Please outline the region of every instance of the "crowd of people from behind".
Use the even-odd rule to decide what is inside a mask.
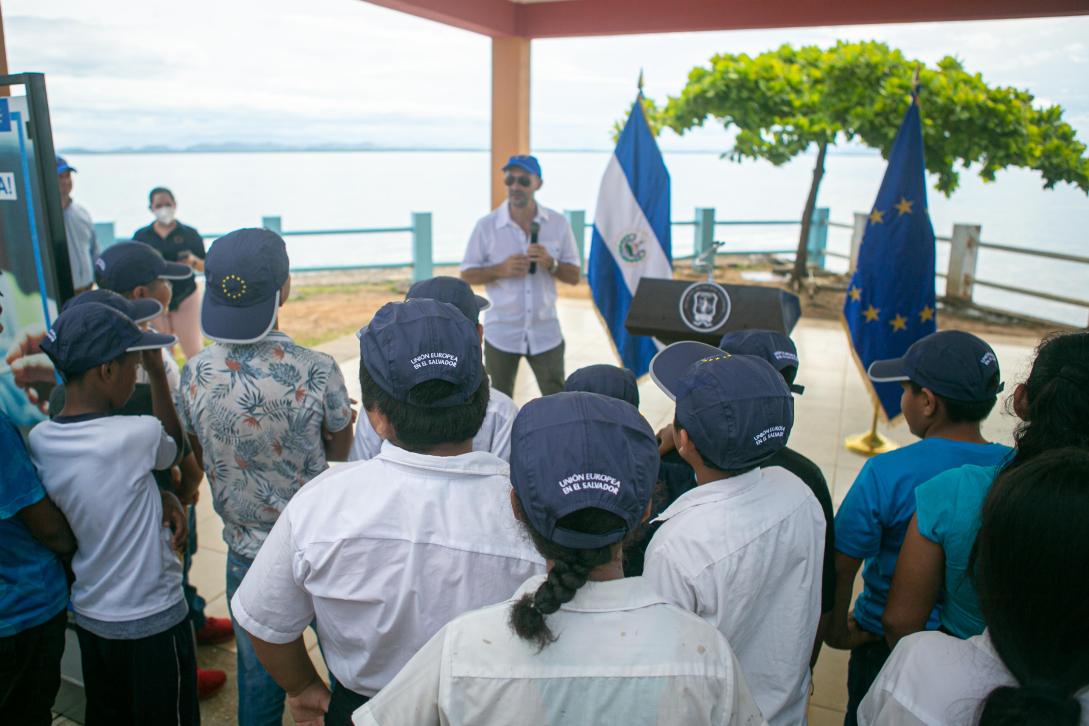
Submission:
[[[386,303],[359,332],[361,411],[354,410],[338,363],[279,331],[279,311],[292,297],[287,246],[272,230],[240,229],[199,250],[173,218],[174,196],[162,188],[150,194],[157,222],[141,232],[176,246],[172,259],[142,240],[113,245],[93,261],[97,285],[68,301],[40,346],[63,379],[50,401],[52,419],[32,428],[28,441],[0,417],[0,653],[0,723],[49,724],[70,608],[84,666],[87,724],[198,724],[195,594],[185,587],[193,500],[206,477],[228,548],[226,584],[237,654],[238,724],[280,724],[286,707],[298,724],[803,724],[821,645],[849,651],[847,724],[1089,724],[1089,394],[1089,332],[1054,333],[1041,341],[1026,379],[1013,387],[1006,404],[1020,420],[1012,448],[984,440],[980,427],[1005,390],[997,358],[988,344],[970,333],[940,330],[867,371],[872,380],[901,384],[903,414],[917,443],[867,460],[836,512],[820,467],[789,446],[795,421],[799,355],[789,336],[773,331],[731,331],[717,347],[689,341],[666,346],[651,362],[651,379],[674,402],[673,422],[656,433],[639,412],[638,382],[626,369],[596,364],[564,377],[554,284],[579,280],[561,217],[535,203],[541,169],[533,157],[514,157],[506,167],[509,201],[476,225],[460,278],[438,277],[412,285],[403,301]],[[193,265],[206,275],[202,302],[175,306],[179,326],[194,317],[212,345],[192,352],[179,372],[167,350],[183,337],[157,328],[178,289],[190,299]],[[526,356],[544,394],[518,409],[510,398],[517,364]],[[318,673],[304,639],[314,629],[329,678]],[[489,300],[475,294],[469,283],[485,284]]]

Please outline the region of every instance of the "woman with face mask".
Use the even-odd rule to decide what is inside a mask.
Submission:
[[[149,208],[156,218],[153,223],[136,231],[133,235],[134,240],[146,243],[158,250],[167,261],[184,263],[198,271],[203,271],[206,252],[202,236],[194,228],[178,222],[176,218],[176,201],[172,191],[164,187],[155,187],[149,194]],[[157,331],[176,336],[186,357],[191,357],[201,350],[202,338],[199,324],[200,310],[200,300],[195,279],[191,277],[185,280],[172,281],[173,295],[167,311],[152,323]]]

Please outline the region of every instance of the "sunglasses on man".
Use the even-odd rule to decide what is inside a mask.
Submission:
[[[532,182],[531,178],[528,176],[515,176],[511,174],[507,174],[504,181],[505,185],[509,187],[516,183],[520,186],[527,188],[531,186]]]

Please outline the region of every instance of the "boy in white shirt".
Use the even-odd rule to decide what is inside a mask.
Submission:
[[[287,504],[230,604],[237,622],[248,632],[261,663],[286,692],[295,722],[324,718],[326,724],[348,724],[352,712],[380,690],[439,629],[457,615],[507,598],[527,577],[543,572],[543,561],[521,534],[509,508],[509,465],[491,453],[472,450],[472,438],[483,420],[490,389],[471,324],[454,306],[427,298],[384,305],[360,334],[362,400],[370,423],[385,441],[375,459],[342,465],[312,480]],[[336,680],[332,697],[314,670],[301,637],[304,629],[315,620],[329,670]]]
[[[70,307],[60,315],[40,346],[66,381],[66,402],[59,416],[34,428],[28,438],[31,455],[48,495],[66,517],[79,545],[71,565],[75,575],[71,596],[85,679],[87,723],[162,723],[199,724],[193,640],[181,584],[181,564],[174,551],[188,534],[176,499],[156,486],[152,471],[168,469],[176,463],[181,432],[159,350],[175,343],[174,337],[142,331],[119,311],[98,302]],[[148,371],[154,416],[110,416],[132,395],[139,362]],[[174,536],[163,524],[165,503],[169,501],[179,517]]]
[[[797,476],[780,467],[761,468],[761,464],[785,447],[794,420],[791,390],[780,373],[762,357],[730,354],[702,343],[684,341],[665,348],[651,361],[651,374],[656,384],[675,400],[674,438],[678,453],[693,469],[698,486],[679,497],[655,521],[663,522],[647,549],[644,574],[667,599],[715,624],[736,653],[759,708],[772,726],[805,724],[811,673],[809,665],[819,619],[826,518],[815,496]]]

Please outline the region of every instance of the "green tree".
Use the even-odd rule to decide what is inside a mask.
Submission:
[[[1038,170],[1047,189],[1066,181],[1089,193],[1089,159],[1059,106],[1037,107],[1029,91],[987,85],[979,74],[970,74],[956,58],[946,56],[932,69],[879,42],[839,43],[831,48],[784,46],[752,57],[743,53],[714,55],[708,67],[694,67],[682,92],[660,108],[651,100],[644,101],[652,129],[667,127],[681,134],[712,119],[736,131],[733,149],[722,155],[733,160],[764,159],[778,166],[816,146],[817,154],[812,181],[804,207],[793,278],[795,286],[806,276],[808,235],[829,145],[852,140],[877,149],[887,158],[910,97],[914,75],[918,71],[927,171],[936,177],[936,190],[948,196],[958,187],[960,169],[974,169],[984,181],[993,181],[998,171],[1011,166]]]

